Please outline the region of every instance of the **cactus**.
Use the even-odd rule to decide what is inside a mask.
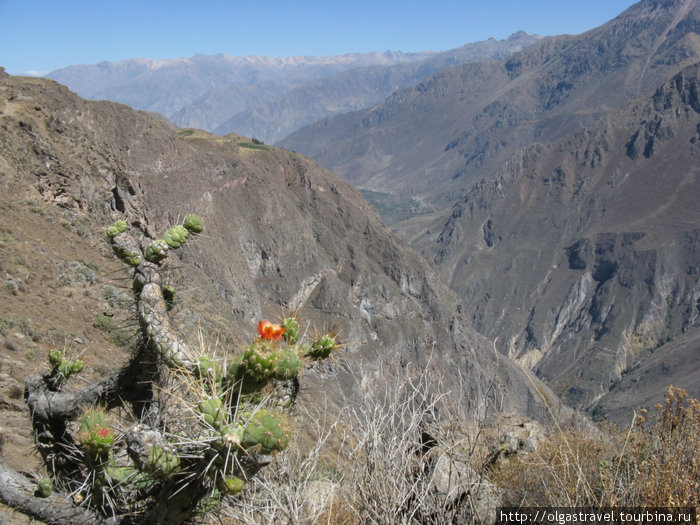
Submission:
[[[335,339],[330,333],[322,336],[311,344],[311,348],[305,355],[312,359],[317,360],[328,358],[333,350],[337,348],[337,344]]]
[[[120,260],[129,266],[135,267],[140,265],[142,261],[142,254],[138,251],[126,249],[115,249],[115,253]]]
[[[198,408],[199,412],[203,415],[205,422],[210,426],[219,431],[225,422],[224,406],[223,401],[217,397],[210,397],[204,399],[199,403]]]
[[[108,228],[106,233],[108,237],[112,238],[115,237],[121,233],[125,232],[127,229],[127,225],[125,221],[121,220],[117,220],[115,223]]]
[[[217,487],[223,494],[230,495],[235,495],[241,492],[245,486],[245,481],[237,476],[225,476],[220,478],[217,482]]]
[[[204,228],[203,219],[199,216],[195,214],[188,214],[183,222],[183,226],[191,233],[197,234],[202,232]]]
[[[282,326],[285,328],[284,337],[285,342],[289,345],[293,345],[297,344],[299,336],[299,324],[294,316],[290,316],[283,319]]]
[[[177,225],[168,229],[163,235],[163,240],[171,249],[175,249],[179,248],[186,243],[190,233],[188,229],[181,225]]]
[[[170,248],[167,242],[161,239],[157,239],[148,244],[146,249],[145,256],[146,260],[154,263],[158,263],[167,257],[169,248]]]
[[[325,335],[312,344],[301,341],[299,321],[291,314],[278,325],[262,319],[257,326],[259,336],[248,346],[222,362],[191,347],[171,325],[169,312],[176,292],[163,284],[162,264],[171,250],[181,247],[190,236],[203,232],[202,217],[189,213],[182,224],[168,228],[160,239],[137,239],[124,221],[117,221],[106,230],[114,252],[129,268],[143,344],[127,366],[106,381],[97,383],[75,395],[59,388],[70,376],[83,370],[83,361],[68,358],[58,350],[49,352],[50,373],[42,375],[37,387],[27,385],[30,408],[38,388],[47,401],[43,410],[32,410],[35,433],[47,467],[57,487],[71,487],[74,505],[94,510],[97,516],[115,515],[127,508],[136,509],[147,522],[174,524],[190,520],[194,514],[210,512],[225,498],[240,494],[247,482],[268,460],[257,457],[282,452],[289,443],[289,431],[282,407],[292,406],[298,389],[298,376],[305,362],[326,357],[338,346],[333,335]],[[49,495],[51,478],[41,482],[36,494]],[[104,409],[90,408],[101,404],[121,410],[108,414]],[[80,413],[77,433],[69,420]],[[74,404],[55,401],[65,394]]]
[[[280,426],[280,418],[265,409],[260,409],[254,413],[244,428],[243,436],[240,443],[244,449],[259,448],[259,452],[265,455],[280,451],[285,449],[288,443],[288,438],[286,434]]]
[[[168,451],[163,446],[154,445],[149,448],[147,461],[142,466],[144,472],[148,473],[160,478],[167,478],[171,477],[180,470],[180,459],[178,455]]]
[[[272,354],[270,360],[272,367],[272,373],[271,377],[276,380],[281,381],[291,380],[297,376],[298,372],[301,367],[301,363],[294,351],[288,348],[284,348],[279,350]]]
[[[80,419],[78,438],[81,445],[92,463],[103,462],[107,460],[111,454],[115,439],[115,435],[109,428],[106,415],[102,410],[88,409]]]
[[[52,368],[47,377],[48,382],[52,388],[57,389],[65,383],[71,375],[79,373],[83,370],[84,364],[81,360],[72,360],[66,359],[62,352],[58,350],[52,350],[49,354],[49,362]]]
[[[43,478],[37,483],[37,487],[35,492],[36,496],[42,498],[46,498],[50,496],[53,491],[53,481],[49,478]]]
[[[261,382],[267,380],[272,376],[274,368],[272,357],[275,351],[275,345],[263,340],[252,344],[247,351],[243,354],[242,365],[245,369],[245,373],[253,380]]]

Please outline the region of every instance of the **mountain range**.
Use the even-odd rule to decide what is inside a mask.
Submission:
[[[620,421],[633,409],[661,396],[662,383],[677,383],[697,393],[697,304],[696,247],[697,153],[693,146],[700,121],[695,107],[698,94],[695,65],[700,59],[700,3],[696,0],[643,0],[602,26],[585,33],[545,38],[500,62],[458,65],[444,70],[412,88],[400,90],[370,109],[327,118],[289,135],[280,145],[309,155],[361,189],[399,235],[437,265],[443,281],[458,293],[478,331],[497,341],[498,349],[534,371],[571,404]]]
[[[469,63],[446,69],[414,87],[398,91],[381,103],[369,109],[328,118],[301,129],[280,142],[282,146],[308,155],[364,191],[371,201],[383,206],[383,217],[392,224],[408,215],[446,207],[479,179],[492,176],[517,150],[533,142],[550,142],[593,122],[632,97],[651,92],[674,74],[700,57],[700,9],[696,0],[651,1],[645,0],[634,5],[613,20],[587,33],[544,38],[507,59],[493,63]]]
[[[106,99],[124,103],[138,109],[160,112],[178,126],[198,128],[223,134],[233,131],[271,144],[295,130],[318,119],[342,112],[366,108],[382,100],[396,89],[414,85],[447,66],[468,62],[500,60],[538,40],[538,36],[518,32],[503,40],[491,39],[466,45],[449,51],[406,53],[396,51],[324,57],[298,57],[272,58],[257,56],[242,57],[197,55],[188,59],[161,60],[137,59],[67,67],[51,72],[48,76],[66,85],[87,99]]]

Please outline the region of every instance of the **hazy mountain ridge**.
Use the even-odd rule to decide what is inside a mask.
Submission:
[[[648,98],[637,99],[622,110],[611,113],[595,125],[549,145],[534,144],[513,157],[494,179],[481,181],[451,211],[450,216],[427,225],[417,219],[411,233],[416,243],[439,266],[442,277],[469,306],[475,326],[483,333],[498,340],[500,350],[533,369],[557,391],[565,392],[568,401],[591,409],[602,398],[598,413],[623,419],[630,409],[659,400],[666,383],[682,386],[695,396],[699,393],[697,349],[700,339],[700,144],[700,62],[682,71]]]
[[[380,64],[387,65],[413,60],[420,60],[430,55],[430,52],[407,53],[388,51],[384,53],[352,53],[340,56],[314,57],[303,56],[274,58],[261,56],[196,55],[192,57],[161,60],[138,58],[114,62],[102,62],[91,65],[74,65],[51,72],[47,76],[67,86],[85,98],[111,100],[127,104],[136,109],[155,111],[169,117],[214,89],[230,83],[243,86],[248,86],[266,82],[273,82],[287,89],[291,86],[351,68]]]
[[[159,112],[181,127],[200,128],[222,134],[237,132],[272,143],[304,125],[331,114],[364,108],[380,101],[397,88],[414,85],[444,67],[469,61],[500,60],[540,39],[537,35],[528,35],[520,31],[503,40],[491,39],[466,45],[450,51],[405,53],[396,51],[351,54],[326,57],[290,57],[274,58],[259,56],[235,57],[220,55],[165,60],[137,59],[67,67],[50,73],[48,77],[59,81],[86,98],[118,101],[139,109]]]
[[[415,85],[440,70],[450,66],[467,62],[498,61],[541,39],[536,35],[529,35],[520,31],[503,40],[490,39],[465,45],[450,51],[439,53],[417,62],[407,62],[394,65],[371,66],[353,69],[301,85],[284,94],[237,114],[213,130],[221,135],[232,131],[261,138],[270,143],[276,142],[297,129],[328,116],[369,107],[380,102],[395,90]],[[194,103],[187,111],[195,108]]]
[[[651,92],[668,78],[700,57],[700,7],[697,0],[683,0],[661,3],[646,0],[636,4],[607,24],[580,35],[547,37],[498,64],[466,64],[446,69],[415,87],[398,92],[371,109],[329,118],[301,129],[280,142],[282,146],[307,154],[358,187],[401,197],[406,202],[416,195],[440,208],[480,178],[491,176],[518,149],[534,141],[552,141],[593,122],[631,97]],[[383,216],[392,222],[400,218],[389,212]]]

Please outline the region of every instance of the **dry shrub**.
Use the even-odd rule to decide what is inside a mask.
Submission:
[[[656,420],[647,421],[645,413],[637,418],[641,429],[635,437],[633,445],[633,453],[638,459],[638,484],[640,494],[644,505],[657,506],[700,507],[700,402],[696,399],[687,399],[687,394],[684,390],[670,386],[667,391],[664,405],[656,405]]]
[[[698,506],[700,502],[700,402],[694,399],[687,399],[687,394],[683,390],[670,386],[667,392],[664,406],[658,405],[656,419],[647,421],[645,414],[636,418],[629,430],[620,430],[613,426],[599,427],[598,432],[576,429],[561,429],[542,443],[528,455],[510,458],[495,465],[491,473],[491,480],[504,490],[504,504],[530,506]]]
[[[250,525],[299,523],[308,524],[357,525],[361,524],[392,525],[410,524],[437,525],[480,522],[478,515],[485,512],[479,505],[488,494],[488,489],[474,467],[474,438],[462,433],[444,400],[446,396],[430,380],[426,373],[414,378],[406,377],[401,381],[386,381],[383,388],[359,387],[361,395],[344,401],[345,406],[336,421],[329,421],[321,407],[298,406],[297,418],[306,426],[304,431],[295,433],[298,439],[254,479],[247,490],[227,505],[224,522]],[[452,423],[442,425],[433,416],[438,413]]]

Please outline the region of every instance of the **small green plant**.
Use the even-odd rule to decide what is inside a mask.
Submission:
[[[68,380],[71,375],[79,373],[83,370],[84,364],[82,361],[76,359],[74,360],[68,359],[60,350],[53,350],[49,352],[48,358],[51,369],[47,379],[51,386],[55,389],[59,388]]]

